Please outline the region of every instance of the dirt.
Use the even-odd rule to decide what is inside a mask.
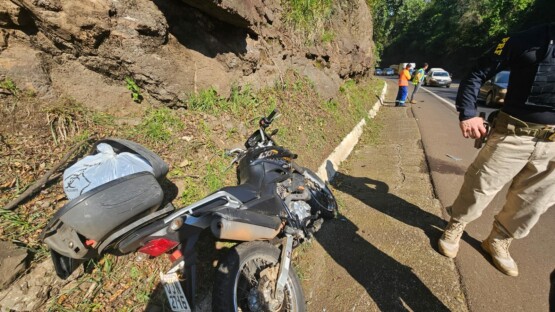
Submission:
[[[235,181],[233,170],[222,172],[230,160],[222,155],[222,150],[240,144],[250,132],[259,116],[270,111],[272,103],[276,100],[283,115],[275,121],[279,130],[278,141],[299,154],[298,163],[314,170],[358,121],[354,117],[360,108],[352,103],[353,98],[339,98],[336,104],[342,108],[331,111],[326,110],[316,92],[293,74],[290,88],[301,88],[301,92],[286,88],[277,93],[271,90],[261,92],[257,107],[237,113],[209,113],[180,109],[171,112],[184,123],[183,129],[173,129],[170,141],[151,141],[135,131],[150,109],[146,103],[140,104],[124,118],[111,119],[100,107],[86,107],[71,99],[43,100],[21,89],[14,94],[1,94],[0,131],[0,160],[3,170],[0,180],[0,206],[4,206],[58,163],[78,139],[88,138],[92,140],[110,136],[123,137],[143,144],[161,156],[170,166],[168,184],[164,186],[168,199],[173,199],[176,206],[181,207],[211,191],[206,182],[210,165],[215,169],[220,185],[233,185]],[[82,310],[115,310],[127,307],[131,309],[164,309],[165,300],[157,281],[158,272],[167,266],[167,259],[137,262],[134,255],[122,257],[107,256],[97,262],[92,263],[70,280],[56,284],[55,288],[42,290],[40,310],[59,309]],[[60,179],[63,166],[53,180],[11,212],[0,217],[0,240],[14,242],[30,251],[30,269],[11,286],[18,288],[26,285],[26,280],[33,280],[34,269],[49,261],[48,249],[40,240],[39,235],[51,216],[67,202]],[[214,250],[215,240],[207,239],[201,242],[200,249],[209,249],[215,251],[199,255],[199,278],[201,285],[199,300],[206,306],[214,262],[225,248]],[[362,108],[367,111],[380,91],[369,88],[359,93],[371,101]],[[88,152],[87,146],[74,155],[74,161]],[[185,197],[187,192],[197,197]],[[350,112],[344,115],[338,112]],[[53,273],[52,268],[46,272]]]
[[[336,219],[325,223],[311,245],[303,248],[296,266],[302,280],[309,311],[467,311],[465,299],[453,261],[439,255],[436,251],[436,243],[445,224],[441,216],[441,207],[433,192],[416,122],[409,109],[383,106],[377,116],[366,129],[359,143],[347,161],[342,164],[333,184],[340,208],[340,216]],[[395,90],[389,90],[387,98],[393,98]]]

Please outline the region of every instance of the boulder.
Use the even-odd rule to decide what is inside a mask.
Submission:
[[[28,254],[26,249],[20,248],[13,244],[8,242],[4,242],[0,241],[0,290],[3,290],[23,272],[28,268],[27,258]]]

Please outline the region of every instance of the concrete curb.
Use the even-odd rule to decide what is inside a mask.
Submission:
[[[339,166],[350,154],[358,142],[363,132],[363,128],[366,124],[366,120],[364,117],[342,141],[324,161],[317,170],[317,175],[323,180],[328,182],[332,180],[336,173]],[[387,83],[385,83],[381,94],[378,100],[370,110],[368,114],[368,118],[374,118],[379,110],[385,98],[387,87]]]

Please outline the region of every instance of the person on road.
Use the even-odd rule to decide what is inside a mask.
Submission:
[[[451,217],[439,242],[439,252],[453,259],[458,253],[460,239],[467,224],[479,217],[494,197],[507,183],[511,182],[504,206],[496,216],[490,234],[480,245],[491,257],[496,268],[510,276],[518,276],[518,266],[508,251],[512,240],[526,237],[542,215],[555,203],[555,23],[549,23],[502,39],[495,47],[480,58],[475,68],[461,81],[456,100],[462,134],[466,138],[476,139],[486,135],[483,118],[477,117],[477,97],[481,84],[499,72],[511,68],[509,83],[504,105],[494,121],[488,140],[466,172],[461,190],[452,206],[447,209]]]
[[[414,84],[414,88],[412,94],[411,93],[410,103],[415,104],[416,102],[414,99],[415,94],[416,94],[420,87],[424,79],[425,75],[425,71],[426,71],[428,67],[428,63],[424,63],[422,67],[417,70],[414,74],[412,78],[412,83]]]
[[[398,107],[403,107],[405,106],[405,102],[408,94],[408,88],[409,82],[411,78],[410,72],[411,64],[407,64],[404,69],[403,69],[399,72],[399,76],[398,85],[399,86],[398,93],[396,99],[395,106]]]

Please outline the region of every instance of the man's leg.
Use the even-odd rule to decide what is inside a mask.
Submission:
[[[555,205],[555,142],[539,141],[532,137],[523,136],[519,138],[523,146],[535,146],[527,163],[518,174],[514,177],[509,189],[504,207],[495,218],[496,220],[489,236],[482,244],[483,249],[491,255],[494,265],[503,273],[512,276],[518,276],[518,267],[516,262],[510,255],[509,248],[513,238],[522,238],[528,235],[531,229],[538,221],[541,215],[546,212],[549,207]]]
[[[399,106],[399,103],[402,96],[402,88],[400,85],[398,88],[398,92],[396,97],[395,106]]]
[[[416,103],[414,99],[415,94],[417,93],[419,89],[421,84],[419,83],[418,83],[414,86],[413,93],[412,91],[410,102],[414,104],[415,103]]]
[[[503,208],[496,217],[497,222],[501,224],[507,233],[512,237],[518,239],[526,237],[529,233],[531,229],[538,221],[541,215],[546,212],[548,208],[555,205],[555,142],[535,142],[534,138],[528,138],[536,144],[536,148],[530,160],[527,164],[518,174],[513,180],[508,192],[506,202]]]
[[[476,158],[466,171],[463,184],[458,196],[449,211],[451,219],[439,241],[439,250],[443,255],[453,258],[458,253],[460,238],[467,223],[477,219],[495,196],[526,164],[534,148],[533,144],[521,144],[521,137],[501,134],[494,131],[490,136],[487,143],[481,150]]]
[[[405,102],[408,94],[408,86],[401,86],[401,97],[399,101],[399,106],[405,106]]]

